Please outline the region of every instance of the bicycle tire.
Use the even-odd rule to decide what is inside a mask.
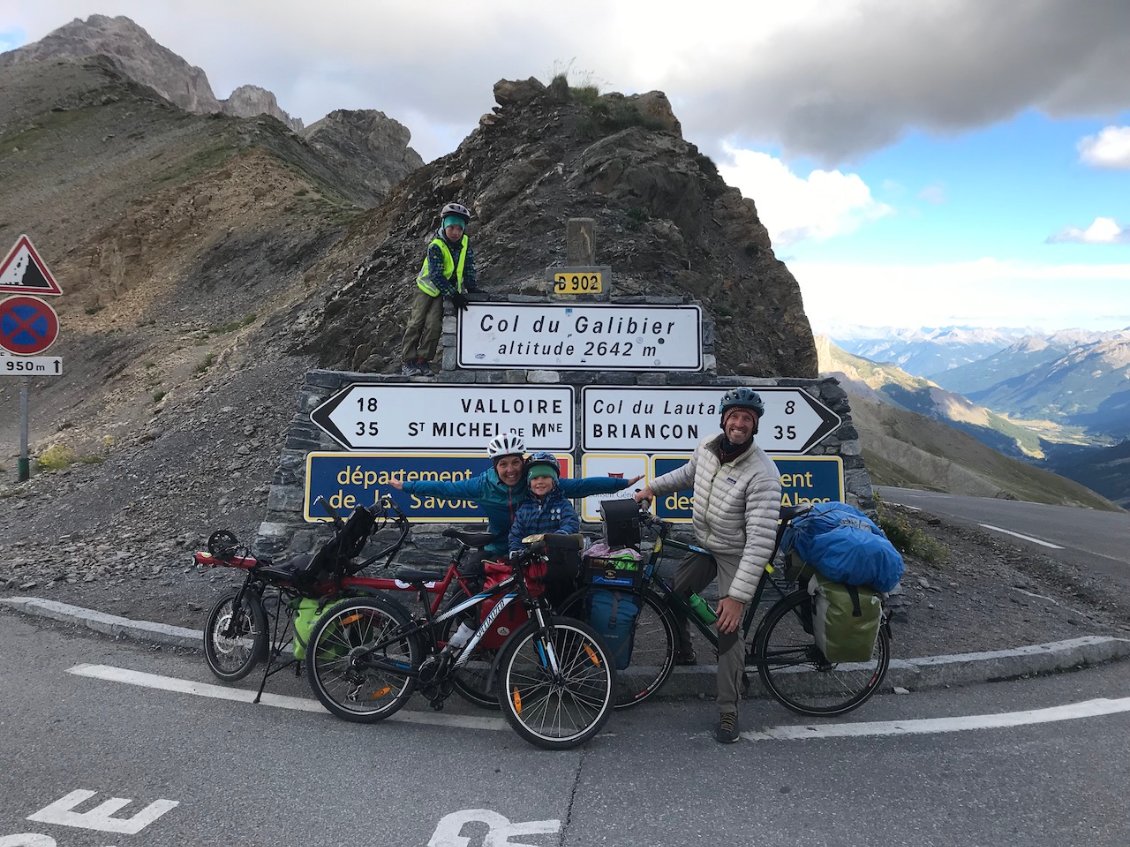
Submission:
[[[507,720],[518,735],[533,745],[547,749],[570,749],[586,742],[600,730],[612,712],[615,671],[607,651],[596,632],[587,623],[564,617],[552,617],[544,637],[536,619],[531,620],[509,637],[503,645],[498,674],[498,701]],[[559,672],[555,675],[546,665],[547,650],[550,645],[557,659]]]
[[[496,694],[497,686],[491,684],[491,673],[497,650],[485,650],[480,648],[475,650],[465,665],[453,674],[451,680],[455,692],[472,704],[485,709],[497,711],[499,707]],[[440,635],[442,641],[447,641],[452,633],[459,625],[458,615],[444,622]],[[445,611],[467,599],[465,595],[457,595],[447,604]],[[472,607],[477,611],[479,607]]]
[[[875,692],[887,674],[890,658],[890,640],[886,625],[881,625],[871,659],[865,662],[829,663],[819,651],[813,635],[805,630],[802,617],[812,600],[803,588],[782,598],[771,607],[755,637],[754,657],[761,680],[770,694],[788,709],[805,716],[834,716],[849,712],[866,702]]]
[[[252,591],[243,591],[238,618],[234,603],[240,592],[237,588],[226,593],[218,599],[208,614],[204,631],[203,642],[205,660],[212,673],[218,678],[226,682],[235,682],[247,676],[255,666],[267,656],[269,639],[266,614],[260,596]],[[233,618],[237,618],[235,632],[227,632]]]
[[[368,666],[362,652],[398,629],[410,625],[410,617],[399,604],[385,597],[372,596],[344,600],[334,605],[322,615],[311,634],[306,659],[306,676],[316,697],[336,717],[350,722],[373,723],[389,717],[402,707],[414,691],[416,679],[412,672],[420,666],[422,651],[416,637],[400,637],[384,645],[376,656],[399,667],[399,671]]]
[[[643,702],[662,687],[673,671],[678,641],[675,621],[662,596],[651,589],[645,589],[640,598],[640,612],[634,625],[630,663],[626,669],[617,670],[614,694],[614,708],[618,710],[630,708]],[[563,605],[562,614],[587,622],[585,599],[588,595],[588,588],[571,596]]]

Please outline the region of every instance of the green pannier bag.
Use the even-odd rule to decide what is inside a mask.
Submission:
[[[324,610],[323,605],[326,601],[313,598],[302,597],[291,601],[291,606],[295,613],[293,619],[294,631],[295,633],[292,646],[294,657],[300,661],[305,658],[307,646],[314,627]]]
[[[865,586],[851,586],[830,581],[816,572],[809,581],[808,590],[814,601],[813,628],[817,645],[829,662],[863,662],[871,659],[877,639],[882,615],[881,594]]]

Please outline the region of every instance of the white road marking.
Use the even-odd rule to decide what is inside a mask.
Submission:
[[[44,823],[119,834],[135,835],[166,813],[179,805],[179,801],[158,799],[128,818],[114,817],[115,813],[132,803],[133,799],[112,797],[93,808],[81,813],[75,811],[78,806],[96,796],[97,792],[85,789],[78,789],[27,817],[27,820]]]
[[[981,522],[980,526],[984,528],[1012,536],[1043,546],[1054,549],[1064,549],[1064,547],[1029,536]]]
[[[79,664],[66,671],[79,676],[204,697],[250,703],[254,700],[255,692],[212,684],[130,670],[106,665]],[[509,729],[504,719],[458,715],[443,715],[402,710],[386,720],[470,729],[503,731]],[[259,705],[309,712],[325,712],[324,706],[312,699],[273,694],[264,692]]]
[[[741,732],[742,737],[750,741],[819,739],[839,737],[856,737],[925,734],[983,729],[1006,728],[1100,716],[1130,711],[1130,697],[1117,699],[1101,698],[1042,709],[1004,713],[915,720],[818,725],[789,725],[769,728],[760,732]]]

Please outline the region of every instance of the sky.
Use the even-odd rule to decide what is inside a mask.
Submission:
[[[410,128],[413,147],[428,161],[453,151],[492,107],[495,81],[566,74],[571,83],[630,94],[665,91],[687,139],[714,160],[725,181],[753,199],[777,253],[797,278],[815,332],[837,335],[862,326],[960,326],[1109,330],[1130,327],[1130,20],[1130,0],[777,0],[670,2],[666,0],[573,0],[565,6],[513,0],[460,4],[341,0],[314,6],[289,0],[196,0],[190,4],[146,0],[0,0],[0,52],[33,42],[70,20],[96,14],[129,16],[165,46],[205,71],[218,98],[244,83],[273,90],[282,108],[309,124],[335,109],[376,108]]]

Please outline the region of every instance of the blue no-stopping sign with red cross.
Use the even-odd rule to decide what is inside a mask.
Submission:
[[[29,355],[45,351],[55,342],[59,333],[59,319],[53,308],[45,302],[35,297],[27,296],[13,296],[0,301],[0,347],[14,354]]]

